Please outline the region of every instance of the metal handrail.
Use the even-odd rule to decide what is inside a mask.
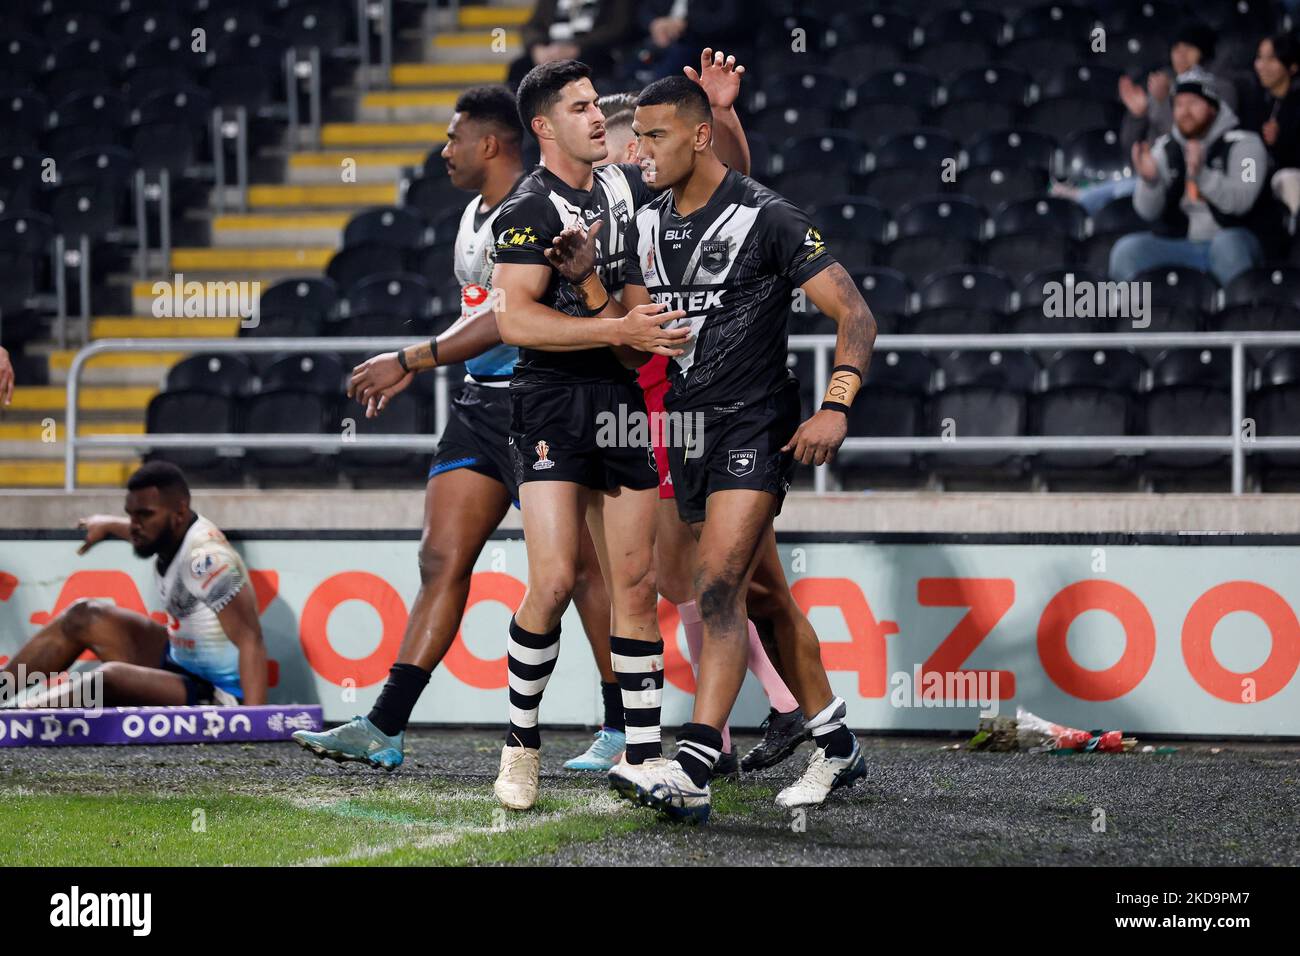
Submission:
[[[885,438],[848,437],[842,450],[975,452],[986,451],[1098,450],[1131,453],[1150,450],[1231,451],[1233,494],[1241,494],[1244,488],[1244,457],[1249,451],[1300,450],[1300,437],[1256,438],[1247,443],[1240,432],[1245,410],[1245,349],[1300,346],[1300,332],[1267,333],[1253,332],[1171,333],[1141,332],[1135,333],[971,335],[881,335],[876,340],[875,351],[1070,349],[1127,348],[1154,350],[1173,348],[1232,349],[1232,435],[1223,436],[1061,436]],[[446,422],[449,387],[445,367],[435,368],[436,426],[433,436],[355,436],[255,434],[178,434],[145,436],[111,435],[81,437],[77,435],[79,379],[87,359],[106,352],[172,351],[177,352],[382,352],[410,345],[410,337],[314,337],[310,338],[180,339],[100,339],[78,350],[68,371],[65,461],[65,491],[75,490],[77,450],[89,447],[278,447],[351,448],[384,447],[429,448],[435,446]],[[836,337],[832,335],[791,335],[789,350],[814,352],[814,394],[825,393]],[[816,491],[827,491],[827,468],[816,468],[813,483]]]

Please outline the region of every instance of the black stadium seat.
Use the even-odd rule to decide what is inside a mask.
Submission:
[[[1060,353],[1046,366],[1043,391],[1033,398],[1030,433],[1048,436],[1124,436],[1136,431],[1135,395],[1141,389],[1146,371],[1145,362],[1132,352],[1117,350],[1079,350]],[[1114,468],[1122,459],[1113,452],[1102,450],[1044,451],[1036,459],[1035,466],[1048,472]]]
[[[972,198],[988,208],[996,208],[1004,203],[1046,195],[1049,179],[1047,172],[1039,168],[998,165],[970,166],[958,173],[956,190]]]
[[[905,275],[894,270],[881,267],[875,267],[853,272],[852,276],[874,316],[881,334],[892,333],[900,320],[911,311],[914,288]]]
[[[285,434],[298,433],[342,434],[342,416],[337,416],[333,394],[337,394],[337,388],[329,397],[316,392],[296,389],[281,389],[265,390],[247,400],[243,417],[244,430],[249,433]],[[290,470],[296,477],[308,471],[329,475],[337,458],[321,454],[309,448],[291,448],[264,447],[247,449],[246,460],[263,481],[274,480],[278,470]]]
[[[1247,415],[1254,420],[1256,438],[1300,436],[1300,348],[1278,349],[1269,355],[1262,364],[1259,388],[1248,397]],[[1250,459],[1267,476],[1287,471],[1293,476],[1300,468],[1300,451],[1270,451],[1252,454]]]
[[[1037,271],[1078,261],[1079,243],[1086,230],[1087,216],[1082,207],[1067,199],[1055,197],[1041,197],[1008,203],[997,210],[993,218],[994,235],[984,244],[983,260],[988,266],[1000,269],[1020,280]]]
[[[985,227],[986,213],[979,205],[966,198],[941,196],[915,200],[901,208],[896,217],[897,238],[882,252],[881,264],[897,270],[917,283],[940,267],[974,262]]]
[[[1132,175],[1129,158],[1122,147],[1117,129],[1098,129],[1082,130],[1069,137],[1062,148],[1062,171],[1066,178],[1074,182],[1095,182],[1128,177]]]
[[[206,389],[194,390],[165,391],[152,398],[146,412],[146,431],[150,434],[174,434],[191,433],[214,434],[234,433],[239,431],[238,417],[235,403],[227,396]],[[189,472],[206,473],[223,470],[223,461],[214,447],[160,449],[155,456],[172,462]]]
[[[391,272],[368,276],[347,289],[345,309],[341,310],[346,317],[357,317],[375,314],[390,314],[413,320],[428,322],[431,317],[431,307],[432,292],[429,282],[423,276],[406,273]]]
[[[378,242],[406,249],[412,249],[425,244],[432,239],[431,230],[424,218],[407,209],[392,207],[376,207],[357,214],[349,221],[344,231],[343,240],[344,247],[358,245],[364,242]]]
[[[357,483],[381,482],[387,485],[422,478],[426,472],[429,455],[427,451],[414,451],[400,447],[366,450],[346,447],[339,453],[339,467]],[[351,419],[355,427],[354,434],[359,437],[382,435],[423,435],[428,433],[427,403],[409,388],[388,402],[384,410],[375,419],[367,418],[359,405],[354,404],[340,416]]]
[[[277,359],[262,373],[261,382],[262,390],[291,389],[306,391],[325,396],[337,396],[344,391],[345,372],[343,364],[336,354],[314,352],[286,355]]]
[[[819,230],[837,260],[851,271],[869,264],[878,248],[884,243],[889,225],[889,214],[877,203],[869,199],[850,196],[839,196],[817,205],[810,212],[810,218]]]
[[[1095,307],[1091,309],[1092,315],[1078,315],[1072,304],[1078,301],[1078,291],[1082,283],[1091,283],[1094,289],[1105,279],[1101,276],[1073,266],[1063,265],[1039,270],[1025,277],[1018,291],[1019,307],[1010,315],[1000,331],[1016,334],[1098,333],[1109,330],[1111,323],[1098,315]]]
[[[1182,349],[1162,353],[1152,366],[1152,388],[1145,398],[1145,422],[1148,435],[1228,437],[1231,433],[1231,379],[1230,352],[1225,349]],[[1216,451],[1156,451],[1148,452],[1144,459],[1144,466],[1158,474],[1210,468],[1224,463],[1227,453]]]
[[[1054,164],[1057,144],[1053,138],[1037,131],[1025,128],[991,130],[972,138],[965,152],[965,166],[1012,166],[1035,167],[1050,171]]]
[[[259,308],[262,314],[290,314],[299,313],[317,317],[319,321],[324,321],[336,312],[339,296],[338,289],[333,281],[325,277],[304,277],[284,280],[271,286],[264,292],[259,301]]]
[[[930,410],[931,435],[956,437],[1013,437],[1027,434],[1029,398],[1039,373],[1038,365],[1029,354],[1013,351],[948,353],[940,358],[944,387],[932,398]],[[988,476],[1018,475],[1023,469],[1023,455],[998,451],[938,452],[927,456],[933,470],[955,477],[983,473]]]
[[[341,249],[331,259],[326,269],[326,274],[340,288],[346,290],[368,276],[395,271],[405,271],[410,257],[404,250],[396,246],[382,243],[367,242]]]
[[[933,361],[922,353],[911,351],[887,351],[874,354],[865,382],[848,416],[848,434],[853,437],[921,437],[927,434],[926,401],[935,372]],[[910,475],[916,471],[917,455],[912,452],[867,451],[840,450],[836,458],[836,468],[848,482],[869,484],[884,476]]]
[[[206,392],[232,398],[242,396],[252,391],[255,378],[252,368],[247,359],[241,356],[227,353],[202,353],[187,357],[176,364],[168,372],[165,385],[165,392],[183,391]]]

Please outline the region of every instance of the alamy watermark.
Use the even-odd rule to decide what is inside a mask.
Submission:
[[[178,318],[197,317],[222,318],[239,317],[243,328],[256,328],[260,321],[259,303],[261,292],[261,281],[186,281],[183,273],[177,273],[171,278],[154,282],[152,288],[153,299],[152,313],[155,318]]]
[[[913,665],[912,672],[900,671],[891,674],[889,681],[891,688],[889,698],[891,706],[898,708],[961,708],[979,705],[981,717],[995,717],[999,714],[1000,676],[998,671],[923,671],[921,663]]]
[[[686,448],[685,458],[700,456],[703,446],[704,412],[655,411],[651,412],[621,404],[614,410],[601,410],[596,417],[596,445],[602,448],[650,447],[654,446]]]
[[[1145,329],[1151,325],[1152,283],[1148,281],[1105,281],[1075,280],[1074,273],[1066,273],[1063,281],[1048,281],[1043,286],[1044,299],[1042,305],[1044,316],[1050,318],[1077,318],[1130,319],[1134,329]]]
[[[72,672],[64,671],[50,673],[27,670],[26,665],[20,664],[11,671],[0,671],[0,709],[50,706],[82,708],[97,715],[103,709],[103,673],[98,669]]]

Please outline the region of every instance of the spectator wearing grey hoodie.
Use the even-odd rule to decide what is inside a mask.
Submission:
[[[1139,179],[1132,199],[1137,213],[1153,225],[1151,231],[1124,235],[1111,250],[1109,271],[1112,279],[1128,281],[1147,269],[1175,266],[1188,267],[1212,274],[1223,287],[1238,275],[1265,260],[1265,251],[1276,246],[1283,220],[1279,205],[1268,187],[1269,155],[1259,135],[1239,128],[1236,113],[1220,100],[1213,76],[1196,67],[1178,76],[1174,90],[1172,130],[1151,145],[1139,141],[1132,146],[1132,162]]]

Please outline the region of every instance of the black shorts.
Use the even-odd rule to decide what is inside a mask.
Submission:
[[[172,659],[168,650],[164,650],[159,668],[165,671],[177,674],[183,679],[186,689],[186,705],[190,706],[214,704],[217,690],[211,682],[189,671]],[[242,705],[242,697],[236,697],[237,701]]]
[[[722,413],[712,408],[693,411],[681,410],[683,425],[691,430],[691,440],[671,440],[668,446],[669,463],[679,515],[684,522],[695,523],[704,521],[707,497],[715,491],[741,489],[769,492],[776,497],[776,513],[779,514],[793,474],[794,454],[780,450],[792,437],[801,423],[802,415],[797,383],[792,379],[762,402]]]
[[[624,487],[636,490],[655,489],[659,483],[642,390],[634,381],[622,385],[613,383],[511,386],[512,435],[516,481],[570,481],[591,489],[608,490]]]
[[[428,477],[461,468],[467,468],[503,483],[513,503],[518,507],[518,490],[509,443],[511,405],[508,387],[493,387],[468,382],[450,407],[448,420],[433,458]]]

